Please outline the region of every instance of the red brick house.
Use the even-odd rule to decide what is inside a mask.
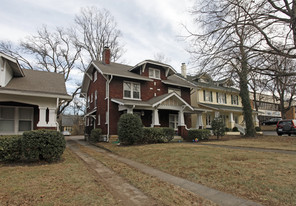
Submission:
[[[44,128],[47,129],[58,129],[57,118],[57,110],[60,100],[70,100],[71,98],[66,91],[64,76],[60,74],[49,72],[22,69],[16,59],[6,54],[0,53],[0,135],[22,134],[25,131]]]
[[[104,135],[117,135],[117,124],[121,114],[126,113],[131,113],[138,114],[141,118],[142,122],[145,127],[173,127],[181,136],[186,127],[191,128],[191,114],[195,110],[190,104],[190,91],[195,85],[178,75],[174,68],[169,65],[159,62],[150,60],[146,60],[132,66],[110,62],[110,50],[105,48],[102,62],[96,61],[91,62],[84,76],[81,93],[86,99],[86,126],[89,130],[93,128],[101,128]]]

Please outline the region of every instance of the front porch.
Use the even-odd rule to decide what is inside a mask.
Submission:
[[[128,113],[137,114],[141,118],[142,122],[145,127],[169,127],[174,129],[176,134],[181,136],[184,130],[191,127],[191,113],[193,109],[190,105],[177,94],[175,93],[171,93],[156,97],[147,101],[141,101],[122,99],[112,99],[111,101],[118,104],[118,111],[124,113]]]

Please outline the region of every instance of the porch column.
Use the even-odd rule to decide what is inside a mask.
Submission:
[[[229,117],[230,129],[232,129],[234,127],[235,123],[233,118],[233,114],[231,111]]]
[[[48,108],[44,107],[39,107],[39,121],[37,125],[37,127],[47,127],[46,118],[46,109]]]
[[[128,115],[129,114],[133,114],[133,108],[128,107],[127,110]]]
[[[199,128],[203,128],[202,114],[203,113],[198,113],[197,115],[196,128],[199,129]]]
[[[218,118],[220,115],[220,113],[216,111],[215,114],[215,118]]]
[[[183,110],[180,110],[178,114],[178,126],[185,126],[184,115],[184,114]]]
[[[154,109],[152,113],[152,123],[151,127],[160,126],[159,120],[159,116],[158,109]]]
[[[51,127],[57,127],[56,122],[56,109],[54,108],[49,108],[49,119],[48,126]]]

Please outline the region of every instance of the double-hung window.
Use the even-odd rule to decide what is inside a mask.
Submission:
[[[209,102],[213,102],[212,93],[212,91],[208,91],[204,90],[203,89],[204,101]]]
[[[9,133],[14,133],[15,123],[15,109],[11,107],[0,107],[0,132]]]
[[[97,107],[97,89],[95,92],[94,102],[95,100],[95,107]]]
[[[31,108],[19,108],[19,130],[20,132],[24,131],[28,131],[32,129],[33,121],[33,109]]]
[[[160,70],[158,69],[149,68],[149,77],[151,78],[160,79]]]
[[[227,104],[226,94],[224,93],[225,94],[217,92],[216,94],[217,98],[217,103],[226,104]]]
[[[140,99],[140,85],[139,83],[129,82],[124,82],[123,87],[123,96],[124,98],[135,99]]]
[[[97,71],[95,71],[93,77],[93,78],[94,83],[97,79]]]
[[[239,105],[238,99],[238,95],[231,95],[231,104],[234,105]]]

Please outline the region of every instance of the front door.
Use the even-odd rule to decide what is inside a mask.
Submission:
[[[176,114],[169,114],[169,127],[175,129],[173,130],[178,130],[178,115]]]

